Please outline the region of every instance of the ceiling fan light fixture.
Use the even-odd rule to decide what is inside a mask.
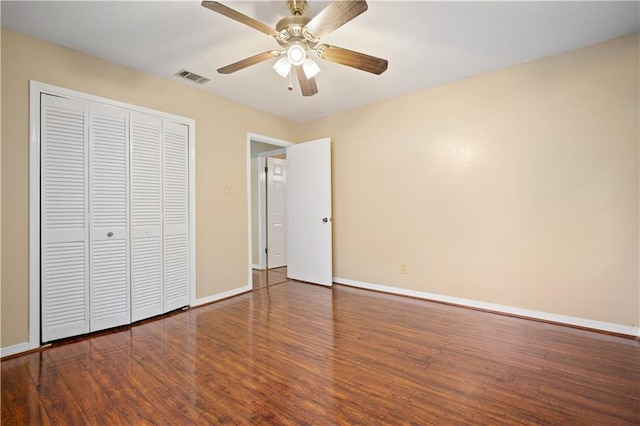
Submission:
[[[310,58],[306,58],[303,63],[303,69],[304,73],[308,80],[316,76],[321,70],[317,63]]]
[[[328,5],[313,17],[304,16],[307,0],[288,0],[288,5],[291,15],[281,18],[274,28],[239,12],[217,1],[203,1],[202,6],[212,11],[266,34],[274,39],[282,49],[265,51],[218,69],[219,74],[230,74],[274,58],[280,59],[273,66],[274,70],[284,78],[289,78],[289,90],[293,90],[292,79],[295,73],[299,83],[300,90],[303,96],[313,96],[319,92],[314,78],[320,71],[320,67],[307,56],[313,51],[318,57],[327,61],[378,75],[386,71],[388,66],[388,61],[377,57],[327,44],[319,44],[322,38],[357,17],[368,9],[367,2],[363,0],[340,1],[336,0],[330,1]]]
[[[301,42],[293,42],[290,46],[287,51],[287,57],[290,63],[295,66],[298,66],[303,64],[306,58],[306,50]]]
[[[285,78],[289,75],[291,68],[291,63],[286,56],[282,56],[274,65],[273,68],[281,77]]]

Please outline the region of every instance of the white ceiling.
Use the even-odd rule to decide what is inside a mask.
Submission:
[[[640,30],[640,1],[613,2],[471,2],[369,1],[369,10],[324,38],[323,42],[389,59],[389,70],[378,76],[320,60],[322,71],[316,78],[319,93],[312,97],[302,97],[297,87],[292,93],[287,90],[288,81],[279,76],[271,69],[274,59],[229,75],[220,75],[214,70],[249,56],[279,47],[275,40],[251,28],[202,7],[199,2],[94,1],[66,2],[1,1],[1,26],[166,79],[191,86],[258,109],[301,122],[476,75],[583,47]],[[285,0],[277,1],[226,1],[222,3],[271,26],[288,13]],[[202,86],[172,76],[183,68],[210,78],[210,82]],[[308,15],[313,16],[330,2],[309,0]]]

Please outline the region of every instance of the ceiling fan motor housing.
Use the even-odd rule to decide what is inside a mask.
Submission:
[[[291,42],[296,41],[301,42],[305,45],[307,49],[312,49],[320,42],[305,30],[305,26],[311,19],[309,16],[293,15],[284,18],[279,21],[276,26],[276,30],[278,34],[275,38],[282,47],[288,47]]]

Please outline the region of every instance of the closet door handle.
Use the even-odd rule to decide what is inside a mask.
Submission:
[[[108,232],[107,235],[108,239],[109,238],[113,236],[113,232]]]

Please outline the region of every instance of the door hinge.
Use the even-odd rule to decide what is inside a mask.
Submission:
[[[265,254],[268,254],[268,248],[265,248]]]
[[[268,172],[268,168],[269,167],[265,166],[265,170],[264,170],[266,174]]]

